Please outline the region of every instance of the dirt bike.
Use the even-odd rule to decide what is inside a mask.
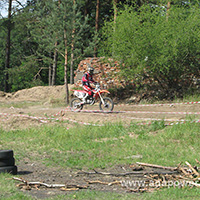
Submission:
[[[94,90],[94,93],[92,97],[88,97],[88,93],[86,91],[82,90],[73,90],[76,97],[77,98],[73,98],[70,103],[70,107],[72,111],[79,111],[83,109],[83,106],[87,104],[92,105],[99,99],[100,99],[99,106],[100,110],[105,111],[112,111],[114,107],[114,103],[112,99],[108,97],[104,97],[101,95],[106,93],[110,94],[110,92],[106,90],[101,90],[99,84],[96,84],[96,86]]]

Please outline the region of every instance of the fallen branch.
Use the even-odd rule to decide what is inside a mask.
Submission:
[[[170,167],[158,165],[150,164],[146,163],[136,162],[138,164],[142,166],[145,166],[154,168],[158,168],[168,170],[175,171],[181,166],[175,167]]]
[[[115,173],[103,172],[99,172],[95,170],[93,171],[95,172],[87,172],[82,170],[81,172],[78,172],[78,174],[86,174],[90,175],[95,174],[107,175],[112,176],[117,176],[115,177],[121,176],[134,175],[143,176],[149,174],[172,174],[175,172],[164,172],[148,171],[135,171],[131,172],[119,173]]]
[[[99,180],[92,181],[88,180],[85,181],[89,184],[96,184],[96,183],[112,186],[110,185],[121,184],[121,181],[107,182],[103,182]]]
[[[60,190],[65,191],[76,191],[80,189],[78,188],[67,188],[64,187],[60,188]]]
[[[187,164],[189,168],[193,171],[195,175],[199,176],[200,174],[192,167],[190,163],[186,161],[185,163]]]
[[[200,160],[199,162],[196,158],[195,161],[199,164],[200,164]]]
[[[190,174],[186,172],[186,170],[181,167],[179,168],[183,173],[184,175],[190,177],[188,178],[192,178],[194,177]]]
[[[103,172],[99,172],[95,170],[93,171],[95,172],[87,172],[82,170],[81,172],[78,172],[78,174],[99,174],[104,175],[119,176],[134,175],[140,174],[138,175],[143,175],[146,173],[137,171],[133,172],[119,173],[115,173]]]
[[[185,175],[187,176],[188,174],[185,169],[184,170],[181,166],[180,169],[179,167],[180,171],[182,171],[184,174]]]
[[[31,185],[36,186],[36,185],[39,186],[44,186],[48,188],[69,188],[67,189],[71,188],[86,189],[89,187],[87,186],[74,185],[58,184],[49,184],[41,182],[29,182],[21,178],[13,177],[13,179],[19,181],[23,182],[24,183],[19,185],[19,186],[23,186],[23,184],[27,186],[33,186]]]

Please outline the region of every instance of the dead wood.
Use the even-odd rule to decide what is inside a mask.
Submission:
[[[139,181],[135,179],[131,180],[126,177],[124,182],[116,180],[112,182],[99,180],[101,179],[93,180],[84,180],[86,184],[82,186],[74,184],[49,184],[42,182],[32,182],[25,180],[21,178],[13,177],[13,179],[22,182],[22,183],[17,186],[25,190],[31,190],[34,186],[37,190],[41,186],[49,188],[58,188],[63,191],[75,191],[81,189],[88,189],[90,184],[101,184],[109,186],[115,185],[120,188],[120,186],[129,192],[149,192],[160,189],[164,187],[174,186],[175,187],[179,186],[180,187],[184,187],[186,182],[188,186],[196,187],[200,187],[200,175],[196,168],[192,166],[189,162],[186,161],[187,167],[181,167],[181,163],[176,167],[170,167],[137,162],[138,165],[145,166],[155,168],[164,169],[164,171],[160,170],[155,170],[149,171],[151,170],[133,171],[126,171],[122,173],[104,172],[99,171],[95,170],[88,172],[83,170],[77,173],[78,174],[94,175],[113,176],[129,176],[134,175],[132,176],[136,177],[140,176]],[[136,183],[140,184],[140,180],[143,185],[133,185]],[[178,182],[180,185],[175,184]],[[140,186],[136,188],[135,186]]]
[[[184,169],[182,167],[178,168],[182,171],[180,172],[183,172],[184,175],[190,177],[188,178],[193,178],[193,176]]]
[[[175,172],[165,172],[149,171],[136,171],[121,173],[115,173],[105,172],[101,172],[94,170],[94,172],[87,172],[82,170],[81,172],[78,172],[78,174],[84,174],[93,175],[98,174],[112,176],[117,176],[115,177],[122,176],[134,175],[137,176],[143,176],[149,174],[172,174]]]
[[[92,174],[96,174],[107,175],[116,176],[120,176],[135,175],[142,175],[142,176],[146,173],[144,172],[137,171],[133,172],[119,173],[115,173],[103,172],[99,172],[95,170],[93,171],[95,172],[87,172],[82,170],[81,172],[78,172],[78,174],[90,174],[88,175]]]
[[[199,162],[196,158],[195,161],[199,164],[200,164],[200,160]]]
[[[185,162],[188,166],[193,172],[195,175],[199,176],[200,174],[192,167],[190,163],[186,161],[187,162]]]
[[[158,165],[145,163],[137,162],[136,163],[142,166],[145,166],[154,168],[158,168],[168,170],[175,171],[179,168],[177,167],[171,167]]]
[[[92,181],[88,180],[85,181],[89,184],[96,184],[96,183],[112,186],[110,185],[114,185],[121,184],[121,181],[107,182],[103,182],[99,180]]]
[[[30,182],[25,180],[21,178],[13,177],[13,179],[19,181],[23,182],[23,184],[19,184],[18,186],[20,187],[24,187],[25,186],[29,188],[32,186],[44,186],[48,188],[67,188],[65,189],[69,188],[67,189],[71,188],[86,189],[88,188],[88,186],[72,185],[68,184],[70,185],[64,184],[49,184],[41,182]]]
[[[81,188],[67,188],[64,187],[60,188],[60,190],[65,191],[76,191],[80,189]]]

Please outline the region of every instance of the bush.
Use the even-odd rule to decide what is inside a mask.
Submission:
[[[199,8],[191,6],[190,8],[172,6],[167,16],[163,7],[152,7],[149,5],[141,7],[139,11],[135,11],[135,9],[130,7],[126,7],[125,10],[121,11],[117,19],[116,23],[110,22],[105,25],[104,31],[104,35],[106,39],[104,53],[107,53],[108,56],[112,56],[126,64],[121,67],[121,75],[127,80],[134,80],[136,84],[140,87],[146,83],[151,87],[159,86],[159,90],[166,94],[171,95],[174,91],[174,95],[180,94],[189,88],[188,86],[192,87],[194,78],[200,76],[199,64],[200,54],[199,50],[200,40],[200,32],[199,28],[200,24]]]

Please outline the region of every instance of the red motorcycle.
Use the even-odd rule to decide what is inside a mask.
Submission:
[[[94,90],[94,94],[92,97],[88,97],[87,98],[88,94],[86,91],[82,90],[73,90],[76,97],[77,98],[73,98],[70,103],[70,107],[72,111],[79,111],[83,109],[83,106],[87,104],[92,105],[99,99],[100,99],[99,106],[100,110],[105,111],[112,111],[114,107],[114,103],[112,99],[108,97],[104,97],[101,95],[106,93],[109,94],[111,93],[107,90],[101,90],[99,84],[97,84]]]

